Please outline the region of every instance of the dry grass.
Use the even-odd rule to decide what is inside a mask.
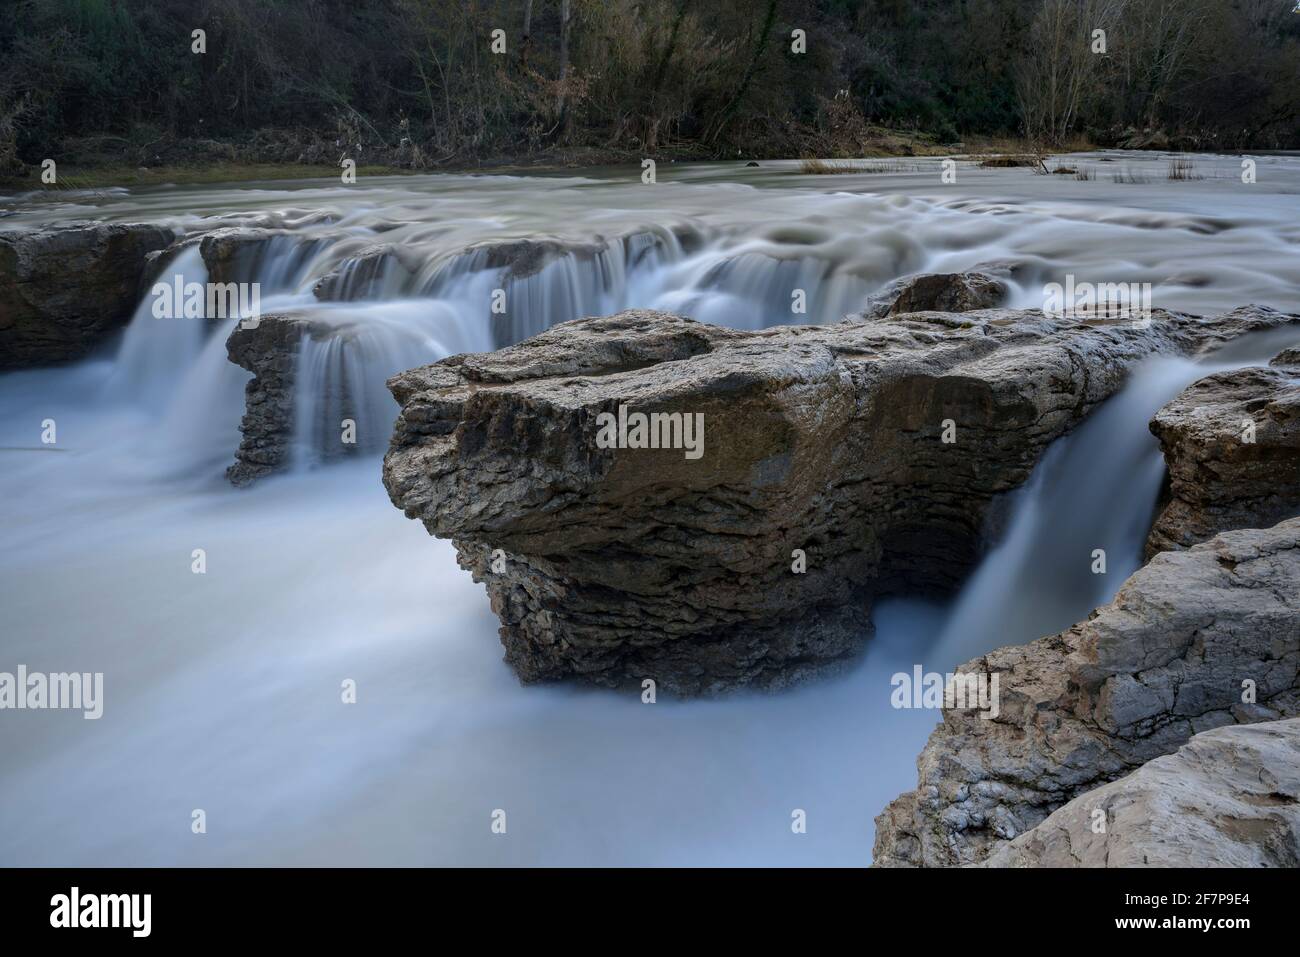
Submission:
[[[1096,177],[1095,170],[1090,167],[1080,166],[1075,173],[1075,179],[1078,181],[1093,181]]]
[[[1195,163],[1189,158],[1176,158],[1171,161],[1168,171],[1167,178],[1171,180],[1185,181],[1203,179],[1201,175],[1195,172]]]
[[[1112,171],[1110,175],[1111,181],[1118,184],[1145,184],[1150,181],[1144,174],[1136,172],[1125,166],[1124,168],[1116,171]]]
[[[904,173],[920,171],[920,164],[894,160],[863,162],[832,160],[825,160],[810,157],[801,159],[799,172],[803,174],[816,175]]]
[[[223,162],[201,166],[162,166],[147,168],[118,165],[97,167],[59,167],[57,184],[40,183],[38,167],[22,177],[0,177],[0,187],[23,190],[41,190],[54,192],[65,189],[91,190],[115,186],[179,185],[241,183],[257,180],[307,179],[338,179],[341,171],[333,166],[289,164]],[[357,175],[401,175],[418,171],[375,165],[362,165],[357,168]]]
[[[979,164],[982,168],[1037,168],[1043,166],[1043,158],[1036,154],[1005,154],[985,157]]]
[[[1077,135],[1069,140],[1053,147],[1040,141],[1021,137],[1016,138],[971,136],[965,140],[965,149],[967,154],[973,156],[1006,155],[1039,155],[1086,152],[1096,148],[1095,144],[1082,135]]]

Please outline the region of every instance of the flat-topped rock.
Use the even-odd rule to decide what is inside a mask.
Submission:
[[[919,313],[879,320],[739,332],[645,310],[567,323],[495,353],[455,357],[393,377],[389,386],[402,406],[383,473],[393,503],[457,546],[460,563],[486,584],[510,664],[528,681],[577,676],[605,686],[654,679],[662,689],[694,695],[741,686],[778,687],[848,661],[868,635],[871,598],[885,592],[951,589],[975,562],[989,504],[1024,481],[1043,450],[1120,387],[1132,365],[1155,352],[1191,354],[1210,343],[1296,319],[1260,308],[1209,321],[1161,312],[1150,325],[1051,319],[1037,312]],[[627,426],[627,415],[643,413],[680,441],[682,424],[703,417],[701,447],[641,447],[631,430],[612,446],[601,443],[602,423]]]
[[[81,359],[130,320],[145,283],[150,254],[167,247],[174,237],[171,229],[151,224],[85,222],[22,230],[0,230],[0,371]]]
[[[1169,500],[1154,524],[1147,543],[1148,555],[1164,549],[1188,547],[1225,529],[1266,526],[1300,513],[1300,360],[1300,354],[1293,350],[1279,356],[1270,366],[1219,373],[1197,381],[1159,411],[1149,426],[1160,442],[1170,474]]]

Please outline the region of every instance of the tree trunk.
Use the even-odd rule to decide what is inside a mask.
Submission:
[[[757,70],[774,24],[776,14],[777,0],[769,0],[763,25],[755,45],[751,61],[735,93],[720,113],[708,141],[711,145],[715,141],[730,120],[743,98]]]
[[[561,85],[557,106],[557,111],[561,123],[565,121],[566,105],[566,92],[564,84],[567,78],[569,63],[569,37],[571,13],[571,0],[561,0],[560,29],[560,56],[559,77]]]
[[[657,146],[658,129],[662,120],[660,101],[660,91],[677,44],[681,26],[691,0],[680,0],[667,43],[658,64],[652,83],[647,106],[648,114],[642,119],[646,132],[643,140],[652,152]]]
[[[533,0],[525,0],[523,28],[520,49],[520,60],[521,68],[527,68],[527,59],[531,36],[531,20]]]

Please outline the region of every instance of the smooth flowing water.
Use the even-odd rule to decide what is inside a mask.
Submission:
[[[3,207],[11,224],[93,217],[194,224],[201,215],[294,228],[246,268],[263,286],[263,312],[304,309],[348,329],[351,339],[303,344],[294,472],[236,492],[221,477],[237,441],[246,373],[226,361],[224,341],[234,324],[153,319],[147,301],[115,348],[83,364],[0,376],[1,670],[104,672],[104,715],[92,722],[71,711],[6,711],[0,718],[0,862],[8,864],[867,864],[876,812],[915,781],[914,760],[938,715],[890,706],[890,675],[919,665],[939,672],[988,649],[1058,631],[1106,600],[1136,565],[1163,471],[1146,420],[1184,385],[1218,367],[1266,360],[1281,345],[1256,340],[1201,366],[1157,358],[1080,429],[1053,447],[1020,493],[1006,533],[949,608],[903,599],[881,603],[869,649],[848,674],[776,695],[642,705],[639,696],[561,686],[521,688],[503,663],[488,602],[451,553],[388,503],[374,454],[321,468],[318,400],[340,376],[365,396],[358,429],[365,450],[383,447],[395,408],[381,389],[385,375],[453,352],[486,349],[576,316],[649,305],[741,327],[836,319],[896,275],[1011,260],[1021,265],[1013,305],[1040,305],[1043,281],[1153,282],[1155,305],[1210,313],[1253,301],[1294,309],[1300,301],[1300,160],[1260,157],[1259,183],[1241,184],[1236,157],[1199,159],[1202,181],[1162,182],[1164,158],[1098,154],[1073,159],[1103,171],[1091,182],[962,167],[956,186],[940,186],[937,162],[896,174],[805,178],[790,164],[661,168],[658,185],[641,185],[638,169],[568,177],[406,177],[349,187],[308,184],[110,192],[55,204],[18,196]],[[539,236],[585,248],[512,281],[474,244]],[[393,243],[401,253],[375,274],[357,263],[374,242]],[[329,275],[353,301],[317,303],[311,288]],[[166,269],[203,282],[202,260],[185,253]],[[491,292],[506,283],[511,308],[504,324],[490,312]],[[1147,171],[1144,183],[1106,181],[1109,166]],[[791,313],[791,288],[806,289],[809,311]],[[57,422],[57,446],[39,443],[44,420]],[[1107,549],[1107,574],[1092,574],[1093,549]],[[207,834],[191,833],[192,810],[206,811]],[[791,833],[793,810],[807,812],[807,834]],[[356,681],[356,704],[340,701],[344,680]],[[204,549],[206,574],[191,573],[194,549]],[[507,812],[507,833],[491,832],[495,810]]]

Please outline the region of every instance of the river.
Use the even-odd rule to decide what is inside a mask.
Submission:
[[[81,364],[0,375],[0,607],[3,611],[0,670],[104,672],[104,716],[89,722],[78,712],[8,711],[0,718],[0,865],[394,864],[863,865],[870,862],[874,815],[915,781],[915,758],[938,717],[934,711],[892,708],[890,675],[917,666],[941,671],[991,648],[1058,631],[1106,600],[1136,566],[1163,472],[1146,420],[1185,385],[1214,368],[1266,360],[1279,346],[1272,338],[1200,366],[1172,357],[1152,360],[1081,428],[1055,445],[1020,492],[1005,532],[950,606],[901,597],[877,605],[875,638],[849,673],[777,694],[643,705],[639,696],[570,686],[520,686],[505,664],[485,595],[455,564],[452,548],[394,510],[380,483],[378,456],[396,408],[381,390],[385,375],[456,352],[492,348],[572,317],[650,305],[741,328],[838,319],[884,283],[903,274],[1017,263],[1010,306],[1041,307],[1047,281],[1151,282],[1154,306],[1211,314],[1250,302],[1300,309],[1300,156],[1258,156],[1257,183],[1242,183],[1240,157],[1197,157],[1195,181],[1166,180],[1167,156],[1108,152],[1059,159],[1094,171],[1093,180],[960,165],[955,184],[941,182],[939,160],[904,160],[873,173],[807,177],[792,163],[661,165],[652,185],[635,168],[556,175],[440,175],[363,179],[354,186],[280,182],[0,197],[4,227],[89,218],[291,226],[312,248],[274,247],[248,277],[264,284],[263,310],[311,308],[366,330],[346,374],[373,399],[359,426],[368,456],[324,466],[306,422],[290,473],[237,491],[222,478],[237,442],[245,373],[225,360],[224,338],[234,321],[154,320],[147,299],[118,343]],[[508,324],[493,321],[489,297],[499,278],[469,246],[518,238],[548,238],[596,251],[559,260],[514,285]],[[315,305],[311,286],[376,241],[400,246],[400,262],[360,301]],[[338,355],[304,353],[301,400],[342,367]],[[202,260],[186,252],[166,269],[203,282]],[[1097,577],[1077,555],[1105,546],[1109,572]],[[791,313],[791,288],[806,290],[807,313]],[[41,446],[44,420],[57,422],[58,445]],[[806,812],[806,834],[791,830],[794,811]],[[194,549],[204,551],[206,573],[192,573]],[[346,680],[356,682],[356,704],[341,701]],[[194,810],[204,810],[206,833],[191,830]],[[505,811],[505,834],[492,830],[495,811]]]

